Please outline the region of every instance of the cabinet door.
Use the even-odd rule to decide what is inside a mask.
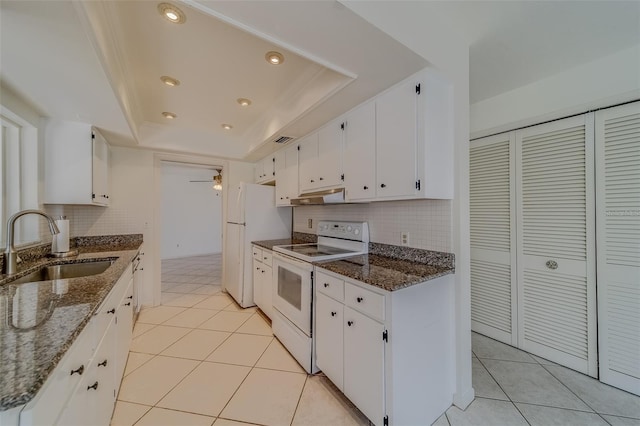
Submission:
[[[640,396],[640,285],[640,194],[640,102],[629,104],[596,112],[595,133],[596,161],[597,236],[598,246],[597,266],[598,300],[599,355],[600,380]]]
[[[518,339],[520,348],[589,375],[597,376],[597,352],[595,281],[595,227],[593,137],[593,114],[587,114],[516,131],[516,146],[518,293]]]
[[[273,297],[272,293],[273,273],[272,267],[267,265],[263,265],[262,282],[262,294],[263,306],[262,311],[270,318],[272,318],[272,301]]]
[[[114,361],[115,365],[115,387],[118,388],[124,372],[127,360],[132,335],[133,321],[133,311],[134,307],[133,296],[134,275],[133,275],[120,303],[116,311],[115,326],[116,328],[115,353]]]
[[[281,149],[274,154],[274,178],[277,179],[280,172],[284,170],[286,167],[286,159],[285,150]]]
[[[517,346],[516,256],[515,207],[515,132],[510,132],[472,141],[470,149],[470,220],[471,262],[471,318],[473,330],[508,344]]]
[[[116,341],[118,333],[118,328],[115,319],[107,330],[100,345],[97,350],[91,365],[90,370],[95,368],[95,374],[96,380],[92,383],[88,383],[86,389],[89,395],[89,403],[93,411],[92,420],[89,424],[109,424],[113,411],[116,395],[116,381],[114,370],[117,365],[116,358],[117,349],[116,345]]]
[[[301,193],[310,191],[316,187],[317,183],[317,177],[316,170],[318,155],[318,134],[315,133],[302,139],[299,144],[300,149],[299,150],[298,162],[299,166],[299,189]]]
[[[109,184],[108,179],[109,157],[109,149],[105,139],[101,135],[101,134],[94,129],[92,136],[93,153],[92,174],[93,196],[93,204],[108,205],[109,203]]]
[[[261,182],[263,178],[264,174],[263,165],[264,164],[262,160],[259,161],[254,164],[254,182],[257,183]]]
[[[276,159],[274,154],[272,154],[263,159],[264,180],[267,181],[271,181],[275,179],[275,163]]]
[[[335,121],[320,129],[318,133],[318,151],[317,174],[317,181],[315,186],[318,188],[329,187],[334,187],[342,185],[342,151],[343,131],[344,123],[341,121]]]
[[[417,159],[417,97],[414,81],[408,81],[376,98],[376,123],[377,153],[376,165],[377,185],[376,189],[378,198],[405,197],[413,197],[416,193]]]
[[[374,198],[376,191],[376,135],[375,112],[375,102],[370,102],[349,113],[346,119],[345,126],[344,149],[345,195],[348,200],[361,200]]]
[[[382,424],[385,411],[384,386],[384,358],[383,325],[350,308],[344,306],[344,394],[376,425]]]
[[[343,305],[321,293],[316,292],[316,327],[315,331],[316,343],[316,364],[324,373],[340,390],[344,390],[343,375],[343,330],[344,326],[343,315]]]
[[[263,309],[264,303],[263,296],[264,298],[263,289],[263,285],[262,280],[264,273],[263,264],[253,259],[253,291],[254,303],[261,309]]]

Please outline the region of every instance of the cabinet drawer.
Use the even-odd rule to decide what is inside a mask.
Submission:
[[[272,265],[272,252],[269,250],[262,250],[262,262],[266,265],[271,267]]]
[[[344,292],[345,296],[345,304],[373,318],[383,321],[385,317],[384,312],[384,304],[385,298],[384,296],[349,283],[345,283],[345,288]]]
[[[252,255],[255,260],[262,262],[262,249],[259,248],[255,246],[253,246],[252,251]]]
[[[338,301],[344,301],[344,281],[342,280],[318,271],[316,281],[316,286],[319,292],[323,293]]]

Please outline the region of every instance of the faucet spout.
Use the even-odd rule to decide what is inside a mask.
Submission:
[[[52,235],[58,234],[60,232],[53,218],[44,212],[39,210],[31,209],[20,211],[10,217],[7,222],[6,234],[7,238],[6,248],[4,254],[5,274],[10,275],[17,273],[17,268],[18,256],[14,246],[14,234],[15,222],[21,217],[28,214],[36,214],[45,217],[48,221],[49,227]]]

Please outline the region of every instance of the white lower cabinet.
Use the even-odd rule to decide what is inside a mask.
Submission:
[[[272,251],[253,246],[253,273],[254,303],[270,318],[272,318],[272,284],[273,280],[272,275]]]
[[[315,323],[316,363],[329,379],[376,425],[432,424],[451,404],[455,387],[453,325],[453,274],[391,292],[316,267],[315,282]]]
[[[117,393],[124,370],[132,334],[133,303],[133,278],[131,268],[128,268],[115,285],[103,303],[69,349],[36,396],[21,411],[19,417],[19,425],[30,425],[51,424],[68,426],[75,425],[109,425]]]

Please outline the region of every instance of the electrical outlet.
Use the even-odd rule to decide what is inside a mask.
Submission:
[[[402,232],[401,233],[401,245],[404,246],[408,246],[409,244],[409,239],[410,235],[408,231],[404,231]]]
[[[311,229],[313,228],[313,219],[309,218],[308,221],[308,228]]]

